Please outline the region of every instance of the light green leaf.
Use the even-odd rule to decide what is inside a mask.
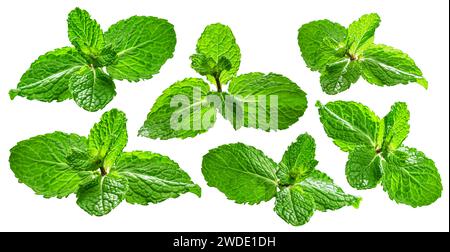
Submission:
[[[315,207],[314,198],[309,194],[305,192],[299,187],[293,187],[291,188],[285,188],[277,193],[275,207],[274,211],[285,221],[290,224],[294,226],[300,226],[306,224],[310,220],[314,213]]]
[[[319,108],[320,119],[328,136],[334,140],[334,143],[344,151],[348,152],[353,150],[358,146],[377,147],[377,143],[380,125],[380,120],[378,116],[367,107],[362,104],[354,102],[337,101],[323,105],[318,101],[316,106]]]
[[[102,165],[102,161],[98,159],[93,158],[86,149],[82,150],[76,148],[72,148],[67,157],[67,162],[70,167],[79,171],[92,171],[99,170]]]
[[[277,175],[283,185],[292,185],[298,182],[302,181],[312,173],[319,162],[315,158],[315,154],[316,146],[314,138],[307,134],[302,134],[297,138],[296,142],[292,143],[284,154],[278,170]]]
[[[390,198],[398,203],[406,204],[415,207],[426,206],[431,204],[441,197],[443,188],[441,178],[437,169],[433,161],[425,156],[425,154],[412,148],[405,147],[401,147],[397,150],[387,155],[382,181],[383,188],[389,194]]]
[[[131,153],[124,153],[117,162],[112,171],[127,179],[129,183],[129,189],[126,196],[127,202],[134,204],[148,205],[150,203],[158,203],[171,198],[176,198],[185,193],[190,192],[195,194],[200,197],[201,195],[201,188],[192,182],[188,174],[181,170],[178,164],[167,157],[147,152],[133,152]]]
[[[118,58],[115,64],[107,67],[107,71],[114,79],[131,81],[136,82],[140,80],[150,79],[159,72],[162,66],[168,59],[173,57],[176,43],[176,36],[173,25],[166,20],[160,19],[153,17],[134,16],[128,19],[120,21],[109,28],[105,35],[105,41],[113,46],[114,51],[116,51]]]
[[[361,65],[357,62],[345,57],[340,59],[335,62],[329,63],[321,73],[320,83],[321,82],[322,89],[326,94],[333,95],[340,93],[349,89],[351,85],[357,82],[360,77],[361,73]]]
[[[214,125],[216,118],[216,112],[215,107],[208,102],[208,95],[210,91],[210,86],[201,79],[196,79],[190,78],[176,83],[164,91],[162,95],[157,100],[147,117],[147,119],[139,132],[140,136],[156,139],[184,138],[193,137],[207,131]]]
[[[71,78],[73,74],[81,69],[82,67],[87,65],[86,60],[78,53],[76,49],[65,47],[66,48],[57,49],[44,55],[39,57],[31,66],[27,72],[23,75],[16,89],[10,91],[10,96],[12,100],[17,96],[21,96],[31,100],[37,100],[45,102],[58,101],[63,101],[72,97],[69,91],[69,86],[72,82]]]
[[[376,150],[372,147],[358,147],[350,152],[348,161],[346,165],[346,172],[347,180],[352,187],[361,190],[371,189],[376,187],[379,183],[382,176],[383,160],[380,153],[376,153]]]
[[[383,145],[383,149],[389,152],[395,150],[400,147],[409,134],[410,126],[409,124],[410,114],[406,103],[398,102],[393,105],[388,115],[383,119],[385,124],[385,136]]]
[[[376,29],[380,26],[381,20],[378,14],[366,14],[368,15],[363,15],[360,19],[354,22],[349,26],[348,31],[347,44],[349,48],[349,54],[353,56],[357,57],[366,49],[374,43],[374,37]]]
[[[220,82],[220,78],[221,74],[225,71],[230,71],[232,67],[231,63],[228,59],[224,57],[220,57],[217,63],[212,57],[211,57],[200,54],[196,54],[192,56],[191,57],[192,62],[191,67],[202,76],[212,76],[217,81],[214,83]]]
[[[242,144],[233,144],[229,145],[224,145],[212,150],[203,157],[202,172],[209,186],[215,187],[225,194],[229,199],[241,204],[244,203],[255,204],[272,199],[276,195],[277,189],[277,181],[276,174],[277,164],[269,158],[262,152],[253,147]]]
[[[112,101],[112,100],[116,94],[115,85],[111,77],[104,73],[102,69],[98,68],[93,68],[89,66],[85,66],[79,71],[73,74],[70,85],[70,89],[72,93],[73,98],[78,105],[87,111],[91,112],[95,112],[105,108],[108,103]]]
[[[59,132],[55,133],[39,136],[20,142],[12,149],[9,161],[12,170],[21,183],[25,184],[32,189],[38,194],[47,198],[54,197],[63,198],[77,191],[82,180],[78,173],[79,171],[69,166],[66,159],[72,148],[77,148],[81,150],[86,150],[86,138],[73,134],[71,135]]]
[[[323,68],[328,61],[323,58],[334,58],[332,57],[340,51],[340,43],[344,41],[347,34],[346,28],[336,23],[334,23],[328,20],[319,20],[304,25],[299,29],[298,40],[302,55],[308,67],[314,71],[323,69]],[[329,49],[331,50],[322,50],[325,48]]]
[[[104,37],[103,36],[103,32],[99,24],[95,20],[91,18],[88,12],[79,8],[77,8],[69,13],[68,22],[68,29],[69,39],[74,46],[84,54],[88,56],[92,55],[96,55],[100,53],[105,45]]]
[[[361,201],[361,198],[356,197],[345,193],[342,189],[335,184],[332,179],[325,174],[319,171],[315,170],[311,174],[308,178],[298,184],[306,194],[307,193],[314,198],[315,205],[315,209],[320,210],[318,211],[336,210],[346,206],[352,206],[358,208]]]
[[[123,200],[128,189],[128,184],[126,179],[118,176],[110,174],[106,176],[99,176],[95,179],[84,185],[83,185],[77,193],[77,204],[85,211],[91,215],[96,216],[104,216],[110,212],[120,204]]]
[[[126,146],[128,141],[127,126],[127,119],[125,114],[117,109],[113,109],[103,115],[99,123],[95,124],[90,133],[88,139],[88,150],[91,156],[98,160],[103,160],[102,165],[107,171],[111,168]]]
[[[214,60],[217,64],[222,57],[226,58],[231,64],[231,70],[223,71],[220,77],[220,84],[226,84],[235,77],[239,69],[240,65],[241,55],[239,46],[237,45],[236,40],[230,28],[227,26],[220,24],[213,24],[206,27],[199,40],[197,46],[197,53],[210,57]],[[208,80],[213,83],[216,83],[214,76],[208,75]]]
[[[428,88],[428,81],[423,76],[422,71],[418,68],[413,59],[411,59],[408,55],[401,51],[392,47],[384,45],[373,45],[363,52],[361,60],[362,72],[363,77],[370,83],[381,86],[391,86],[399,84],[407,84],[412,82],[416,82],[425,88]]]
[[[307,103],[306,94],[299,87],[299,86],[287,78],[283,76],[271,73],[267,75],[260,73],[252,73],[239,76],[232,81],[229,87],[228,91],[231,96],[226,96],[225,103],[225,109],[221,111],[225,118],[232,122],[235,129],[238,129],[243,126],[269,131],[272,130],[281,130],[286,129],[298,121],[305,111],[307,107]]]

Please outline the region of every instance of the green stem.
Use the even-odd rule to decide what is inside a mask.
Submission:
[[[220,80],[220,76],[216,75],[214,76],[217,88],[217,90],[220,94],[223,90],[222,89],[222,86]]]

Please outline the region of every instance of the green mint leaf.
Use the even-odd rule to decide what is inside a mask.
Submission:
[[[387,151],[395,150],[401,146],[407,137],[409,133],[410,128],[409,121],[410,117],[410,113],[407,107],[407,103],[399,102],[393,105],[388,115],[383,119],[385,124],[385,135],[384,140],[383,149]]]
[[[361,198],[346,194],[343,190],[334,183],[332,179],[325,174],[321,172],[316,170],[311,173],[310,176],[303,181],[298,184],[304,192],[309,194],[313,197],[315,204],[315,209],[321,211],[333,210],[337,210],[346,206],[352,206],[358,208],[361,201]]]
[[[106,176],[99,176],[94,179],[88,183],[82,186],[77,193],[77,204],[85,211],[91,215],[96,216],[103,216],[109,213],[121,203],[124,199],[126,193],[128,189],[128,183],[126,179],[115,175],[110,174]]]
[[[363,16],[358,20],[354,22],[346,29],[340,25],[327,20],[315,21],[304,25],[300,28],[298,40],[302,55],[306,63],[311,70],[321,72],[321,77],[320,81],[323,91],[328,94],[333,95],[340,93],[349,89],[351,85],[357,82],[361,75],[369,83],[381,86],[391,86],[399,84],[407,84],[412,82],[416,82],[426,88],[428,87],[428,81],[424,78],[422,73],[413,60],[406,54],[401,51],[385,45],[374,45],[374,39],[375,31],[379,27],[381,20],[377,14],[369,14]]]
[[[373,45],[363,52],[361,60],[362,72],[364,79],[370,83],[381,86],[388,85],[386,86],[391,86],[399,84],[407,84],[412,82],[416,82],[425,88],[428,88],[428,82],[423,76],[422,72],[416,65],[414,61],[408,55],[401,51],[392,47],[383,45]]]
[[[348,161],[346,165],[346,172],[347,180],[352,187],[361,190],[371,189],[376,187],[379,183],[382,176],[383,163],[383,159],[380,154],[377,154],[375,149],[371,147],[359,147],[350,152]]]
[[[116,94],[115,85],[113,81],[110,76],[103,72],[103,70],[99,68],[94,68],[89,66],[85,66],[79,71],[73,74],[71,79],[70,90],[77,105],[89,112],[95,112],[100,110],[106,107],[106,105],[110,103]]]
[[[285,153],[276,173],[277,165],[261,151],[249,146],[240,143],[236,144],[224,145],[212,150],[203,158],[202,171],[209,186],[215,187],[225,194],[231,200],[240,203],[258,204],[276,197],[275,212],[284,220],[291,225],[298,226],[307,223],[312,216],[315,210],[323,211],[339,209],[346,206],[358,207],[361,199],[347,194],[339,187],[325,174],[314,169],[318,162],[315,159],[315,140],[306,133],[298,137],[296,142],[292,144]]]
[[[367,107],[359,103],[353,102],[336,101],[323,105],[319,102],[315,105],[319,108],[320,119],[328,136],[334,140],[334,143],[344,151],[348,152],[353,150],[359,146],[364,146],[376,148],[382,146],[377,146],[378,140],[378,135],[380,131],[380,120],[378,116]]]
[[[67,157],[67,161],[68,165],[74,169],[81,171],[94,171],[100,169],[101,165],[101,160],[96,159],[92,157],[91,156],[88,152],[87,149],[81,150],[76,148],[72,148]]]
[[[363,16],[358,20],[354,22],[350,25],[348,29],[347,44],[349,48],[349,54],[357,57],[362,52],[374,43],[374,37],[376,29],[380,26],[381,20],[378,14],[368,14]]]
[[[326,94],[333,95],[340,93],[349,89],[351,85],[357,82],[361,75],[361,67],[359,62],[353,61],[348,58],[341,58],[335,62],[328,64],[325,68],[321,73],[320,82],[323,90]]]
[[[427,158],[423,153],[412,148],[401,146],[409,132],[409,112],[405,103],[397,103],[393,105],[391,111],[383,120],[379,120],[377,116],[367,107],[359,103],[338,101],[329,103],[325,106],[318,103],[322,123],[327,133],[343,151],[351,152],[346,167],[346,173],[348,181],[352,187],[362,190],[374,188],[381,182],[390,197],[398,203],[406,204],[414,207],[430,205],[440,197],[442,192],[442,182],[438,171],[433,161]]]
[[[126,195],[126,199],[128,203],[135,204],[148,205],[150,202],[155,204],[166,200],[170,198],[176,198],[185,193],[190,192],[200,197],[201,193],[200,187],[192,182],[188,174],[181,170],[178,164],[167,157],[161,155],[148,152],[134,152],[123,154],[112,169],[112,171],[127,179],[129,184],[129,189]]]
[[[223,71],[230,71],[232,67],[231,63],[228,59],[224,57],[220,57],[217,63],[212,57],[209,57],[202,54],[196,54],[192,56],[191,57],[192,62],[191,67],[201,75],[204,76],[212,76],[215,78],[216,82],[220,80],[220,77]]]
[[[297,187],[293,187],[291,188],[285,188],[277,193],[275,207],[274,211],[285,221],[290,224],[294,226],[300,226],[306,224],[310,220],[314,213],[315,209],[315,205],[314,198],[309,194],[304,192],[301,188]]]
[[[307,107],[306,93],[301,90],[299,86],[284,76],[272,73],[267,75],[260,73],[252,73],[239,76],[231,81],[228,91],[231,96],[230,99],[226,100],[222,112],[225,118],[232,122],[235,129],[238,129],[243,126],[269,131],[272,130],[283,130],[288,128],[299,120],[304,113]]]
[[[314,71],[321,70],[327,62],[324,58],[332,58],[338,53],[340,46],[339,44],[345,40],[347,33],[346,28],[336,23],[334,23],[328,20],[319,20],[321,21],[316,21],[303,25],[299,30],[298,37],[298,41],[302,55],[308,67]],[[323,50],[326,48],[330,50]]]
[[[31,66],[27,72],[22,77],[16,89],[10,91],[10,96],[12,100],[17,96],[21,96],[31,100],[37,100],[45,102],[59,101],[63,101],[72,97],[71,93],[69,91],[69,86],[72,81],[71,78],[73,74],[81,69],[82,67],[87,65],[86,60],[78,53],[76,49],[64,47],[66,48],[57,49],[44,55],[39,57]]]
[[[23,183],[32,189],[38,194],[48,198],[53,197],[64,198],[77,191],[82,180],[78,173],[78,169],[73,169],[67,162],[66,158],[71,152],[72,148],[76,148],[85,151],[87,147],[86,138],[73,134],[71,135],[59,132],[54,133],[35,137],[21,142],[11,149],[11,153],[9,161],[12,170],[21,183]]]
[[[94,65],[98,67],[103,67],[115,64],[115,63],[117,60],[117,52],[113,49],[111,45],[110,45],[106,47],[102,49],[102,50],[95,60],[95,64]]]
[[[415,207],[427,206],[433,203],[441,197],[443,188],[440,175],[433,161],[425,156],[425,154],[412,148],[406,147],[400,147],[398,150],[387,155],[386,164],[384,167],[384,174],[382,180],[383,189],[388,193],[390,198],[398,203],[406,204]]]
[[[284,154],[277,173],[277,176],[280,180],[281,184],[286,185],[292,185],[298,182],[302,181],[312,173],[319,162],[315,158],[315,153],[316,147],[315,140],[311,136],[307,134],[303,134],[298,137],[296,141],[289,146],[287,151]]]
[[[120,21],[109,28],[105,35],[105,41],[112,46],[113,50],[117,53],[117,60],[114,65],[108,65],[107,70],[113,79],[126,80],[134,82],[141,80],[151,79],[155,74],[159,73],[162,66],[169,59],[173,57],[176,41],[176,37],[173,25],[165,20],[153,17],[134,16],[128,19]]]
[[[277,188],[277,181],[276,174],[277,164],[269,158],[262,152],[253,147],[242,144],[232,144],[230,145],[224,145],[210,151],[204,156],[202,166],[202,172],[209,186],[215,187],[225,194],[229,199],[239,203],[258,204],[264,201],[268,201],[276,196]]]
[[[96,55],[100,53],[105,45],[104,37],[103,36],[103,32],[99,24],[95,20],[91,18],[88,12],[79,8],[77,8],[70,12],[68,19],[68,29],[69,39],[72,44],[86,56]]]
[[[98,160],[102,160],[102,167],[108,171],[111,168],[126,146],[128,141],[127,126],[127,119],[124,113],[116,109],[113,109],[103,115],[99,123],[95,124],[90,133],[88,139],[88,150],[91,156]]]
[[[144,124],[140,130],[138,135],[154,139],[186,138],[193,137],[207,131],[213,126],[216,120],[216,112],[215,107],[208,103],[208,95],[210,91],[210,86],[201,79],[189,78],[176,83],[164,91],[153,106]]]
[[[216,77],[209,74],[207,75],[209,82],[217,84],[226,84],[235,77],[239,69],[241,57],[240,49],[232,32],[229,27],[221,24],[214,24],[206,27],[199,40],[197,46],[197,53],[213,59],[214,62],[218,63],[221,58],[228,60],[231,65],[230,70],[225,70],[221,72],[219,79],[219,83],[217,83]]]

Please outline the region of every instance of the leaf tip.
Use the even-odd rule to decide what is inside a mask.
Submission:
[[[427,90],[428,90],[429,85],[428,81],[424,78],[420,79],[419,80],[418,78],[417,83],[423,87]]]
[[[355,209],[359,209],[361,203],[363,199],[364,198],[358,197],[357,196],[353,204],[352,205]]]
[[[13,100],[20,94],[20,90],[16,89],[13,89],[9,91],[9,96],[11,100]]]
[[[202,191],[200,186],[198,185],[196,185],[189,191],[194,194],[200,198],[201,198],[202,194]]]
[[[318,109],[319,108],[323,107],[323,104],[319,101],[317,101],[315,105]]]

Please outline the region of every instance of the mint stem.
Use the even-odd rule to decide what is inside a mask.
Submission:
[[[107,174],[107,172],[104,167],[102,167],[100,168],[101,174],[102,176],[106,176]]]
[[[218,76],[214,76],[217,88],[217,90],[220,94],[222,91],[222,86],[220,81],[220,77]]]

